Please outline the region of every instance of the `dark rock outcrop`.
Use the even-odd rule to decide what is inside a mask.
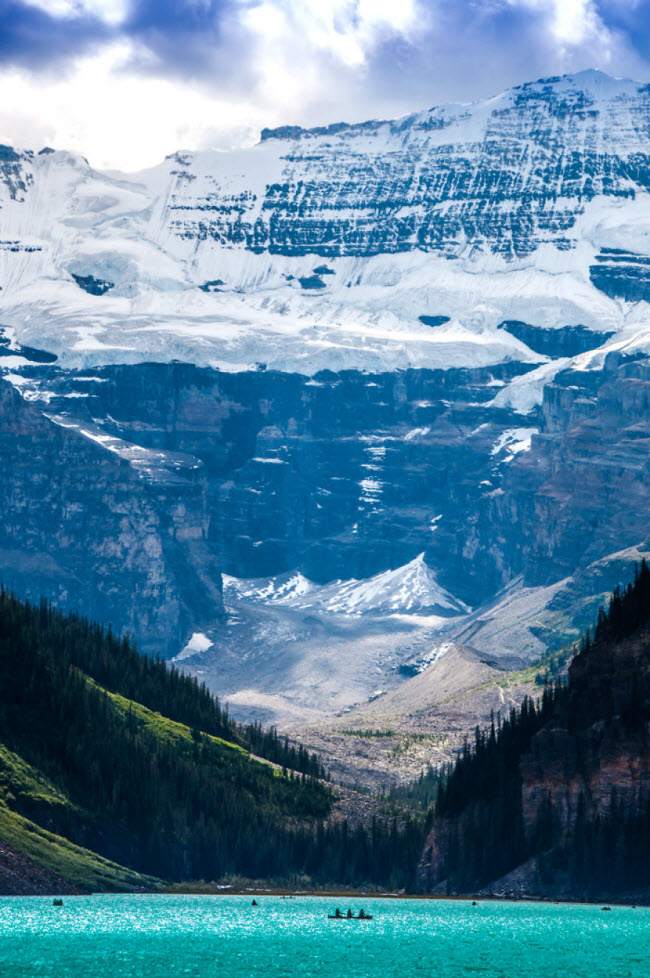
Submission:
[[[590,277],[593,284],[608,296],[634,302],[639,301],[647,301],[650,297],[650,257],[614,248],[603,248],[596,258],[596,263],[590,267]]]
[[[532,325],[518,321],[510,320],[502,322],[501,327],[522,341],[532,350],[542,355],[553,358],[564,357],[573,357],[585,352],[596,349],[604,343],[613,334],[609,332],[599,332],[580,325],[572,326],[561,326],[553,328],[546,328]]]
[[[86,275],[79,275],[71,272],[72,277],[80,288],[90,294],[96,296],[101,296],[105,294],[114,287],[114,283],[109,281],[98,278],[90,274]]]

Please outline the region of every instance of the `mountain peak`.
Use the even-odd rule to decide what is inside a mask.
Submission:
[[[426,562],[424,551],[408,563],[395,569],[384,571],[365,579],[350,578],[323,585],[315,584],[296,571],[273,578],[246,581],[224,576],[224,586],[245,600],[262,601],[303,609],[349,615],[415,613],[441,613],[445,615],[456,615],[469,611],[467,607],[439,584],[435,574]]]
[[[588,92],[601,95],[614,95],[625,89],[636,89],[640,88],[640,83],[628,78],[614,77],[596,68],[590,68],[573,73],[542,78],[513,87],[513,91],[529,90],[533,88],[552,86],[555,90],[570,89]]]

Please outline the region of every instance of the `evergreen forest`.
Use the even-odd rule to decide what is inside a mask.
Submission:
[[[166,881],[217,880],[227,875],[280,880],[305,877],[319,885],[374,885],[414,888],[415,870],[427,828],[425,817],[374,820],[370,825],[351,825],[331,813],[336,791],[313,755],[259,725],[237,725],[205,687],[165,663],[139,655],[132,643],[78,616],[20,601],[4,590],[0,592],[0,813],[30,820],[30,824],[129,869]]]
[[[494,719],[488,731],[476,730],[472,743],[466,743],[457,760],[440,775],[435,808],[435,830],[442,842],[437,876],[452,892],[472,892],[535,857],[540,886],[563,887],[566,892],[586,898],[647,887],[650,876],[650,796],[640,788],[621,797],[614,786],[605,804],[599,806],[586,790],[580,794],[574,814],[564,817],[554,800],[551,770],[568,779],[571,774],[587,786],[602,763],[631,760],[647,765],[650,749],[650,571],[644,560],[636,569],[634,582],[615,590],[607,609],[600,610],[594,632],[585,634],[565,680],[547,686],[538,700],[526,698],[519,709],[513,709],[505,720]],[[532,822],[524,807],[526,770],[548,788]]]

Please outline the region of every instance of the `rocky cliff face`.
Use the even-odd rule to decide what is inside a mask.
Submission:
[[[48,414],[76,431],[97,426],[102,436],[141,446],[145,465],[153,453],[190,455],[206,480],[210,543],[221,556],[225,572],[240,577],[261,577],[296,570],[321,584],[337,578],[363,578],[405,564],[424,551],[428,563],[439,571],[444,585],[472,605],[493,596],[495,568],[504,582],[521,570],[519,565],[504,567],[505,556],[494,547],[482,550],[472,542],[483,501],[492,499],[519,453],[527,453],[538,428],[510,408],[493,406],[494,395],[516,376],[525,377],[520,364],[508,364],[488,370],[424,371],[370,375],[356,372],[318,374],[315,378],[261,371],[233,374],[175,364],[107,367],[93,375],[33,369],[23,388]]]
[[[55,423],[22,399],[10,384],[0,380],[0,454],[4,460],[0,470],[0,575],[5,585],[36,600],[42,595],[137,636],[144,651],[165,655],[175,653],[192,623],[209,616],[212,622],[222,613],[219,564],[209,549],[204,477],[197,462],[156,456],[129,458],[129,446],[114,443],[107,452],[106,442],[69,424]]]
[[[650,488],[647,460],[649,379],[646,361],[610,355],[602,370],[561,370],[564,359],[549,363],[558,373],[543,388],[543,404],[522,415],[518,398],[537,387],[536,371],[515,362],[488,369],[362,374],[358,372],[324,373],[312,377],[268,371],[228,373],[181,364],[107,366],[93,371],[64,371],[54,365],[23,368],[20,387],[34,414],[38,408],[74,441],[108,450],[112,467],[121,457],[138,477],[131,480],[175,531],[161,537],[180,549],[173,565],[186,567],[177,578],[195,598],[182,598],[183,607],[199,609],[167,646],[175,654],[195,630],[218,631],[221,618],[218,562],[234,578],[263,578],[298,572],[307,580],[323,584],[338,579],[363,579],[407,564],[421,553],[445,590],[475,609],[518,580],[520,589],[551,589],[544,601],[552,600],[556,584],[622,549],[635,547],[648,537],[644,519]],[[518,652],[520,665],[563,636],[548,629],[542,643]],[[505,654],[495,633],[488,654],[491,662]],[[594,594],[610,585],[599,575]]]
[[[613,800],[623,806],[629,818],[638,817],[645,809],[650,793],[650,755],[646,724],[631,723],[631,711],[638,707],[646,714],[650,687],[650,636],[647,632],[620,644],[601,644],[577,656],[570,667],[572,698],[566,710],[534,737],[531,751],[521,762],[524,825],[527,831],[533,831],[545,804],[550,810],[559,830],[565,833],[574,830],[579,816],[588,820],[605,816],[610,812]]]
[[[496,251],[511,257],[529,255],[544,241],[569,250],[578,217],[597,195],[624,198],[650,185],[650,171],[646,162],[649,88],[611,80],[593,71],[570,79],[554,78],[521,86],[478,106],[451,106],[392,121],[306,130],[289,127],[263,133],[263,144],[278,144],[283,166],[262,194],[235,192],[218,178],[191,181],[192,155],[179,155],[172,160],[177,181],[170,203],[169,223],[174,234],[246,244],[249,249],[286,255],[363,256],[421,249],[459,258],[468,249]],[[504,204],[516,200],[514,210]]]
[[[645,519],[650,493],[648,454],[650,447],[650,375],[646,359],[626,359],[612,353],[605,361],[602,370],[560,372],[544,389],[539,430],[532,434],[530,451],[519,455],[508,469],[499,490],[483,499],[482,519],[477,519],[477,550],[493,554],[494,562],[501,562],[507,579],[521,572],[529,585],[544,585],[558,581],[604,556],[648,539]],[[526,528],[524,534],[511,534],[514,526]]]
[[[545,692],[540,706],[526,700],[519,711],[483,735],[477,734],[474,750],[465,752],[440,788],[436,817],[421,864],[421,882],[424,888],[467,892],[487,886],[489,892],[584,896],[643,890],[646,901],[650,850],[646,830],[650,813],[650,749],[648,739],[650,716],[650,573],[643,563],[633,585],[615,591],[607,613],[600,612],[593,642],[587,636],[569,668],[568,684]]]

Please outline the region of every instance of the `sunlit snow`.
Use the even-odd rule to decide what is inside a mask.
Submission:
[[[469,611],[466,606],[438,584],[435,574],[424,561],[424,553],[404,566],[361,580],[353,579],[322,585],[314,584],[298,573],[262,580],[243,580],[224,575],[224,590],[233,592],[240,598],[255,601],[274,603],[301,609],[311,609],[325,613],[351,615],[413,613],[436,610],[445,614],[461,614]]]
[[[213,642],[204,634],[200,632],[194,632],[189,640],[178,655],[174,657],[173,662],[179,662],[201,653],[209,650],[213,646]]]

